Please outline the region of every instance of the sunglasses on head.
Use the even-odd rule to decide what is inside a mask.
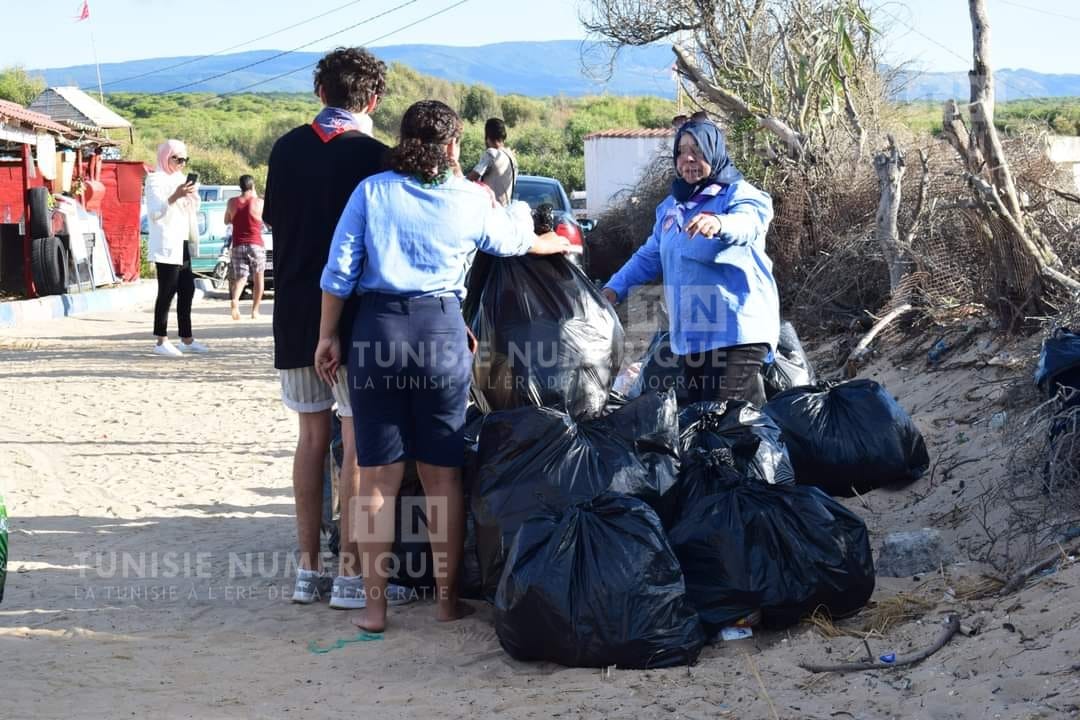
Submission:
[[[179,164],[185,164],[188,162],[188,158],[184,157],[174,157],[170,158],[175,162]]]

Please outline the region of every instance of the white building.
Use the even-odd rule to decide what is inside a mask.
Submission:
[[[597,218],[638,183],[644,170],[660,156],[671,157],[675,133],[673,128],[658,129],[606,130],[587,135],[584,140],[585,170],[585,179],[587,198],[587,213],[590,218]]]
[[[1052,162],[1061,165],[1070,170],[1073,178],[1074,187],[1070,190],[1080,192],[1080,137],[1072,136],[1048,136],[1047,141],[1049,158]],[[588,172],[586,164],[586,178]],[[588,157],[586,150],[586,158]]]

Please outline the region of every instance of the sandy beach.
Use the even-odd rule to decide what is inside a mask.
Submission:
[[[971,460],[899,492],[878,492],[846,503],[866,520],[875,549],[890,530],[937,527],[956,549],[956,564],[921,578],[881,578],[874,596],[878,604],[901,595],[924,599],[918,610],[867,641],[875,654],[909,652],[931,644],[948,612],[982,628],[974,637],[958,636],[930,659],[909,669],[844,675],[812,675],[798,663],[865,660],[863,640],[847,635],[828,638],[809,624],[706,648],[694,667],[652,671],[576,669],[514,661],[499,648],[489,607],[458,623],[436,624],[431,602],[394,610],[389,631],[379,639],[332,645],[357,636],[344,611],[289,604],[295,543],[290,472],[297,420],[280,403],[272,355],[271,302],[260,320],[230,321],[227,300],[211,297],[195,304],[195,334],[212,348],[210,354],[172,359],[152,355],[152,307],[61,320],[0,332],[0,480],[11,521],[9,573],[0,621],[0,716],[12,718],[130,717],[189,718],[337,717],[424,718],[1051,718],[1080,716],[1080,563],[1068,564],[1007,599],[971,598],[961,591],[990,569],[972,560],[980,525],[964,503],[978,492],[979,481],[1003,473],[1002,440],[985,421],[1008,401],[1006,381],[1027,368],[985,367],[925,372],[925,360],[898,367],[880,361],[863,374],[882,381],[919,423],[934,459]],[[869,611],[839,625],[855,631],[868,622]]]

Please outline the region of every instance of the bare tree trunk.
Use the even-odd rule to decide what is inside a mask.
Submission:
[[[874,166],[879,181],[880,197],[876,218],[876,236],[889,269],[890,283],[890,290],[895,294],[905,276],[910,270],[909,256],[901,242],[899,224],[899,212],[902,194],[902,182],[906,169],[904,157],[900,151],[893,136],[888,135],[889,146],[887,150],[876,155],[874,159]]]
[[[1064,287],[1071,291],[1080,290],[1080,283],[1057,269],[1059,261],[1039,229],[1026,218],[1013,177],[994,123],[995,91],[990,54],[990,27],[985,0],[969,0],[973,40],[973,68],[969,73],[972,128],[969,135],[954,101],[946,104],[943,119],[943,135],[963,159],[969,183],[985,219],[996,218],[998,223],[982,222],[981,226],[988,229],[987,236],[995,266],[993,270],[998,287],[1013,315],[1020,313],[1029,302],[1039,303],[1049,287]]]
[[[996,96],[994,79],[990,58],[990,48],[991,30],[984,0],[969,0],[973,37],[974,59],[973,68],[969,73],[971,109],[973,132],[972,138],[988,161],[990,173],[995,185],[1005,197],[1006,206],[1013,217],[1022,222],[1022,212],[1013,178],[1000,141],[994,122]]]
[[[928,206],[929,197],[930,175],[929,158],[926,150],[920,149],[919,153],[922,170],[919,193],[917,199],[912,223],[905,235],[903,241],[903,247],[910,251],[923,221],[931,210]]]

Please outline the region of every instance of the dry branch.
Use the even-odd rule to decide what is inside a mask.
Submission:
[[[945,627],[933,645],[921,651],[907,655],[898,656],[893,663],[876,662],[868,663],[853,663],[833,665],[800,664],[801,668],[813,673],[835,672],[840,673],[855,672],[873,670],[890,670],[918,663],[928,658],[945,646],[960,629],[960,617],[955,614],[950,614],[946,620]]]
[[[793,157],[800,157],[804,151],[803,144],[798,134],[781,119],[767,114],[763,109],[754,107],[738,95],[711,82],[701,71],[685,49],[673,45],[678,71],[691,80],[696,89],[726,112],[740,118],[755,118],[760,126],[772,133],[786,146]]]
[[[980,151],[974,144],[955,100],[949,100],[944,104],[942,135],[947,142],[955,149],[964,162],[967,169],[970,173],[980,172],[985,162]]]
[[[998,593],[1000,597],[1008,596],[1023,587],[1030,578],[1080,549],[1080,543],[1076,543],[1068,550],[1063,549],[1060,545],[1056,547],[1052,554],[1042,560],[1015,573]]]
[[[928,205],[930,178],[929,156],[925,150],[920,149],[919,154],[922,170],[919,193],[916,202],[912,223],[905,235],[903,245],[907,249],[911,248],[927,215],[931,211]]]
[[[859,368],[863,365],[870,351],[869,346],[877,335],[890,323],[913,309],[912,304],[903,304],[881,318],[859,342],[849,356],[845,364],[847,378],[854,378],[858,373]]]

